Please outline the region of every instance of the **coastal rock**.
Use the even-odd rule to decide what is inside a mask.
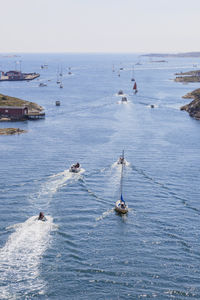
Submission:
[[[180,110],[184,110],[188,112],[190,116],[198,120],[200,120],[200,89],[197,89],[192,92],[185,95],[183,98],[194,99],[191,103],[188,104],[181,107]]]
[[[17,98],[1,94],[0,95],[0,106],[9,106],[22,107],[27,106],[30,113],[31,112],[39,112],[43,111],[43,107],[33,102],[31,102]]]
[[[3,128],[1,129],[0,130],[0,135],[10,135],[19,134],[27,132],[26,130],[23,130],[19,128]]]

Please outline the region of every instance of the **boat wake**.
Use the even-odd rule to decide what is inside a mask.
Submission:
[[[30,200],[37,210],[42,210],[46,211],[50,202],[51,202],[52,198],[57,191],[61,188],[65,186],[72,181],[77,181],[81,179],[82,175],[85,171],[82,167],[79,173],[75,173],[69,172],[69,170],[64,171],[50,176],[46,182],[42,183],[42,184],[39,190],[35,196],[35,194],[30,197]]]
[[[114,212],[114,208],[112,209],[110,209],[106,211],[100,216],[96,218],[96,221],[100,221],[107,217],[112,213]]]
[[[0,251],[0,291],[1,299],[20,299],[24,298],[30,293],[36,292],[41,294],[44,293],[45,283],[40,277],[39,269],[41,258],[49,245],[51,239],[50,234],[53,227],[53,219],[51,216],[47,216],[47,222],[38,221],[37,216],[33,216],[23,223],[14,225],[15,232],[11,234],[5,245]]]

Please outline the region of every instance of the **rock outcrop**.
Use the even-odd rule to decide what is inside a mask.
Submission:
[[[4,129],[0,129],[0,135],[10,135],[19,134],[27,132],[28,131],[17,128],[2,128]]]
[[[31,102],[17,98],[1,94],[0,95],[0,106],[9,106],[22,107],[27,106],[30,113],[31,112],[41,112],[43,109],[43,107],[33,102]]]
[[[181,107],[180,109],[183,110],[187,111],[191,117],[196,118],[194,119],[200,120],[200,89],[197,89],[192,92],[185,95],[183,98],[194,99],[191,103],[188,104]]]

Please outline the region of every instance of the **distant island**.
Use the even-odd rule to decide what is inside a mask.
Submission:
[[[200,82],[200,70],[194,70],[196,71],[192,71],[177,73],[174,75],[180,75],[175,78],[176,83],[177,82],[183,82],[187,83],[192,82]]]
[[[180,109],[183,110],[187,111],[191,117],[196,118],[194,119],[200,120],[200,89],[197,89],[189,93],[184,96],[183,97],[183,98],[194,99],[191,103],[188,104],[181,107]]]
[[[173,53],[175,54],[171,53],[155,53],[145,54],[141,56],[154,57],[198,57],[199,59],[200,55],[200,52],[187,52],[185,53]]]

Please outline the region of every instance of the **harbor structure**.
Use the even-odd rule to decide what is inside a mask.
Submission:
[[[3,119],[7,119],[13,121],[22,121],[30,119],[32,120],[44,118],[45,117],[45,113],[43,112],[33,111],[29,111],[28,107],[26,106],[21,107],[15,106],[0,106],[0,120]]]
[[[38,73],[22,73],[21,71],[11,70],[12,71],[3,72],[5,71],[0,71],[0,81],[19,81],[28,80],[26,81],[32,80],[40,76],[40,74]]]

